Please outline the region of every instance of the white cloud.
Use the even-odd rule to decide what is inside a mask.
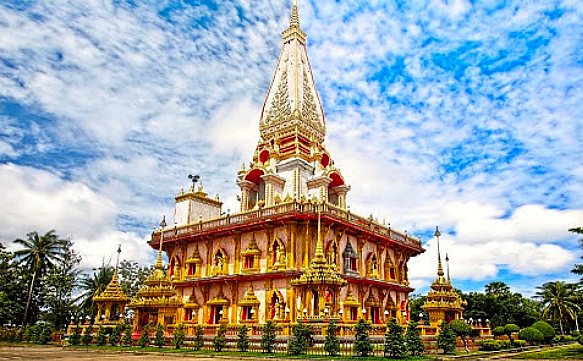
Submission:
[[[117,211],[115,204],[104,196],[96,193],[82,183],[63,180],[57,175],[38,169],[10,164],[2,164],[0,168],[0,186],[3,190],[3,215],[0,220],[0,238],[6,247],[14,249],[13,240],[19,238],[25,238],[28,232],[36,231],[42,234],[52,229],[57,230],[59,236],[64,238],[70,236],[75,243],[75,248],[83,256],[83,268],[100,266],[102,258],[115,251],[117,244],[122,244],[135,259],[142,262],[148,260],[151,256],[143,238],[133,233],[117,231],[113,228]]]

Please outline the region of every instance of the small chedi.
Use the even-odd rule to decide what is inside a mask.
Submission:
[[[425,336],[436,336],[442,323],[448,323],[454,320],[463,320],[463,309],[466,303],[452,285],[449,269],[449,258],[446,253],[447,278],[444,272],[441,259],[440,246],[440,241],[441,233],[437,226],[434,233],[437,243],[437,277],[430,287],[426,301],[422,307],[429,317],[427,324],[420,323],[421,334]],[[490,336],[490,329],[486,319],[482,325],[481,320],[475,323],[471,320],[466,322],[471,323],[473,328],[478,330],[479,336]]]
[[[289,27],[283,31],[282,51],[259,120],[260,137],[251,162],[243,165],[237,174],[240,207],[237,213],[223,212],[220,197],[209,197],[198,176],[190,176],[193,185],[176,196],[173,226],[167,227],[165,219],[152,235],[150,246],[159,250],[156,269],[136,298],[128,306],[135,310],[133,323],[137,333],[149,324],[160,323],[170,330],[181,322],[187,334],[193,334],[195,327],[201,325],[211,332],[220,324],[259,327],[271,319],[286,334],[291,324],[306,321],[322,329],[331,320],[337,320],[341,326],[354,324],[361,316],[374,324],[384,325],[390,316],[405,324],[409,320],[408,296],[413,289],[408,285],[408,260],[424,251],[419,240],[369,217],[361,217],[351,212],[346,198],[350,188],[324,145],[326,125],[323,109],[316,87],[306,48],[306,34],[300,27],[298,8],[293,4]],[[161,265],[162,251],[168,256],[167,271]]]

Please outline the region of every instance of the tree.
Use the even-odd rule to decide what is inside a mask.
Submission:
[[[305,323],[298,323],[292,327],[292,337],[288,339],[288,353],[291,355],[299,355],[304,354],[307,352],[309,340],[311,337],[309,329]]]
[[[182,323],[180,323],[175,329],[173,333],[173,344],[175,348],[176,349],[180,349],[184,344],[185,334],[184,327]]]
[[[242,352],[247,352],[249,347],[249,334],[248,336],[249,328],[245,325],[244,325],[239,328],[238,333],[237,344],[237,348]]]
[[[105,346],[107,341],[106,329],[100,325],[97,332],[96,337],[96,345],[99,346]]]
[[[226,345],[226,334],[227,328],[225,324],[221,324],[218,328],[215,336],[213,340],[213,346],[216,352],[221,352],[222,350]]]
[[[416,321],[412,321],[408,324],[405,336],[405,342],[407,350],[412,356],[422,356],[424,352],[424,346],[423,342],[419,333],[418,325]]]
[[[445,354],[455,353],[456,341],[456,333],[452,329],[449,324],[443,322],[440,326],[439,333],[437,339],[437,343],[438,349],[442,349]]]
[[[527,341],[530,344],[542,342],[544,339],[544,335],[537,329],[533,327],[528,327],[521,330],[520,330],[518,335],[519,339]]]
[[[84,328],[84,329],[81,341],[83,345],[89,345],[91,344],[93,340],[92,331],[92,325],[89,325]]]
[[[472,329],[472,327],[467,323],[463,320],[452,320],[449,325],[451,329],[455,332],[456,335],[460,337],[464,345],[464,349],[469,353],[469,349],[467,345],[467,337],[471,335]]]
[[[164,329],[162,325],[160,324],[159,323],[156,327],[154,337],[154,345],[158,347],[159,348],[163,347],[165,344]]]
[[[152,267],[141,266],[135,261],[122,260],[119,265],[118,271],[120,278],[120,286],[125,294],[130,298],[134,297],[138,290],[141,285],[143,285],[143,281],[150,275],[152,271]]]
[[[371,329],[371,325],[362,318],[360,318],[355,326],[355,333],[354,352],[357,356],[362,357],[366,357],[373,352],[373,348],[369,338],[369,334]]]
[[[82,291],[75,300],[84,314],[91,315],[95,314],[97,310],[92,298],[97,296],[103,292],[111,281],[115,270],[112,266],[104,264],[91,276],[87,275],[83,276],[79,283],[79,287]]]
[[[498,326],[492,329],[493,336],[500,336],[505,335],[505,327],[503,326]]]
[[[22,322],[23,325],[27,323],[28,312],[32,298],[33,289],[37,281],[57,262],[62,260],[62,248],[64,241],[60,240],[53,229],[41,236],[36,232],[31,232],[27,234],[27,240],[17,239],[13,242],[20,245],[24,248],[14,253],[21,263],[25,265],[32,275]]]
[[[149,330],[149,326],[147,325],[143,327],[143,328],[137,343],[140,347],[144,348],[148,346],[150,342]]]
[[[73,297],[73,292],[76,286],[76,282],[80,272],[77,268],[82,258],[73,249],[73,243],[69,240],[64,240],[62,246],[62,259],[53,266],[48,272],[44,280],[45,306],[47,310],[44,318],[54,324],[57,329],[64,329],[67,325],[68,321],[76,312],[76,306]]]
[[[24,305],[26,304],[29,281],[30,278],[27,269],[17,262],[13,253],[4,251],[4,246],[0,243],[0,295],[5,295],[0,297],[0,325],[11,324],[15,324],[21,322],[24,312]],[[35,305],[35,311],[39,309],[39,305]]]
[[[390,318],[387,324],[387,329],[385,334],[384,343],[384,354],[386,358],[387,354],[390,358],[402,358],[405,354],[406,349],[405,346],[405,341],[403,335],[403,330],[402,326],[398,325],[394,318]]]
[[[506,324],[504,327],[504,334],[506,334],[512,346],[513,343],[512,334],[520,331],[520,327],[515,324]]]
[[[563,321],[567,321],[575,318],[580,308],[577,304],[574,296],[570,290],[571,289],[564,281],[555,281],[553,282],[548,282],[538,287],[539,291],[536,293],[536,297],[542,300],[543,306],[543,315],[545,318],[549,317],[552,319],[559,321],[561,335],[564,334]]]
[[[583,275],[583,264],[576,264],[571,272],[572,272],[578,275]],[[572,228],[568,231],[579,235],[583,235],[583,227],[575,227],[577,228]],[[580,240],[579,238],[579,243],[582,249],[583,249],[583,238],[581,238]],[[580,284],[583,284],[583,278],[581,278]],[[581,259],[583,259],[583,255],[582,254]]]
[[[121,336],[122,330],[124,326],[121,324],[117,324],[111,331],[109,337],[109,341],[110,345],[114,346],[118,345],[121,339]]]
[[[324,348],[329,356],[335,356],[339,354],[340,350],[340,343],[336,334],[338,327],[336,321],[331,321],[328,325],[324,344]]]
[[[132,328],[130,324],[124,324],[123,329],[123,335],[121,341],[122,346],[132,346]]]
[[[422,306],[426,303],[427,297],[423,295],[417,295],[411,295],[409,299],[409,304],[411,319],[412,321],[421,322],[419,315],[422,314],[424,320],[428,320],[428,313],[422,310]]]
[[[468,305],[464,308],[464,318],[476,320],[481,319],[482,321],[489,320],[491,327],[502,326],[508,323],[516,324],[525,328],[541,318],[541,308],[540,303],[534,300],[524,297],[519,293],[515,293],[511,292],[509,287],[503,282],[493,282],[485,286],[485,293],[475,292],[471,292],[463,296]]]
[[[196,352],[197,351],[201,350],[204,344],[203,336],[204,332],[204,331],[203,327],[199,325],[199,326],[196,327],[195,333],[195,337],[193,343],[193,348]]]
[[[263,327],[263,333],[261,341],[261,344],[263,352],[272,353],[275,346],[276,337],[275,330],[275,325],[272,320],[268,320]]]

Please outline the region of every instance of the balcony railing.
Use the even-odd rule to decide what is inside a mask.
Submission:
[[[393,229],[377,222],[370,217],[363,217],[341,208],[330,203],[316,204],[318,203],[291,201],[293,202],[282,203],[274,206],[223,216],[219,218],[203,221],[197,223],[165,229],[164,232],[164,239],[170,239],[188,235],[197,235],[208,231],[261,220],[266,220],[274,216],[280,216],[288,214],[302,213],[307,214],[317,214],[319,209],[321,214],[330,217],[349,222],[360,227],[380,235],[415,248],[421,249],[421,244],[420,240],[407,234]],[[155,231],[152,236],[152,240],[159,240],[161,231]]]

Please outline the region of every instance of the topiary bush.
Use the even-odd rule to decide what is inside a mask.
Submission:
[[[493,335],[496,336],[500,336],[505,335],[505,330],[504,326],[496,326],[492,331]]]
[[[520,327],[518,325],[514,324],[506,324],[504,327],[504,333],[507,335],[510,342],[512,345],[512,334],[520,331]]]
[[[519,331],[519,339],[524,340],[531,344],[536,344],[544,341],[544,335],[536,328],[532,327],[528,327]]]
[[[527,341],[523,340],[514,340],[513,343],[514,347],[523,347],[527,346]]]
[[[213,340],[213,346],[216,352],[222,352],[223,348],[227,347],[226,346],[226,337],[227,327],[225,324],[221,324],[218,328],[215,336]]]
[[[580,332],[575,330],[576,331],[572,331],[570,335],[574,337],[575,338],[579,338],[577,337],[581,336]]]
[[[132,326],[129,324],[125,324],[123,327],[123,335],[121,339],[121,342],[122,346],[132,346]]]
[[[174,330],[172,343],[175,348],[175,349],[179,349],[183,347],[185,338],[185,334],[184,327],[182,323],[180,323]]]
[[[555,335],[555,331],[553,327],[549,324],[543,321],[539,321],[534,323],[531,327],[532,327],[538,330],[543,334],[544,340],[546,343],[550,343]]]
[[[581,336],[579,336],[578,340],[579,344],[583,345],[583,335]]]
[[[406,347],[405,340],[403,334],[403,327],[398,324],[394,318],[390,318],[386,330],[384,344],[384,353],[385,357],[389,356],[391,358],[401,358],[405,355],[406,351]]]
[[[455,352],[456,344],[456,334],[450,326],[450,325],[444,322],[440,326],[439,333],[437,339],[437,345],[438,349],[442,349],[444,354],[450,354]]]
[[[373,347],[370,341],[369,334],[371,329],[371,325],[362,318],[360,318],[357,323],[355,327],[355,341],[353,347],[354,353],[359,357],[366,357],[373,352]]]
[[[68,342],[69,340],[69,345],[74,346],[76,346],[80,344],[81,340],[81,330],[79,325],[76,325],[76,326],[73,332],[69,337]]]
[[[499,340],[485,340],[480,343],[480,350],[487,351],[497,351],[501,349],[501,345]]]
[[[238,331],[237,342],[237,348],[242,352],[247,352],[249,347],[249,329],[246,325],[242,325],[239,329]]]
[[[421,338],[419,331],[417,322],[411,321],[407,326],[405,337],[405,341],[407,350],[411,356],[422,356],[425,350],[424,348],[424,344]]]
[[[203,337],[204,331],[203,327],[199,325],[196,329],[195,332],[195,337],[192,345],[194,350],[197,351],[201,350],[204,345],[204,342]]]
[[[335,356],[339,354],[340,350],[340,343],[336,334],[338,327],[336,321],[331,321],[328,326],[324,346],[324,348],[328,356]]]
[[[275,347],[276,335],[275,326],[274,321],[270,320],[265,323],[263,327],[263,333],[261,341],[262,352],[272,353]]]
[[[165,344],[164,327],[160,324],[159,323],[156,327],[155,331],[154,340],[154,345],[158,347],[158,348],[162,348]]]

